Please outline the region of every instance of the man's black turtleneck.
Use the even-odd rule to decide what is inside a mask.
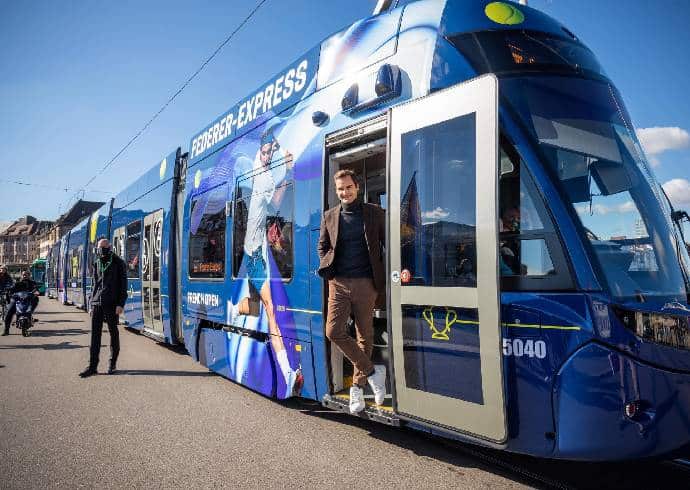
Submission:
[[[368,248],[365,236],[362,202],[359,198],[349,204],[342,203],[339,219],[338,234],[334,264],[335,276],[344,277],[373,277]]]

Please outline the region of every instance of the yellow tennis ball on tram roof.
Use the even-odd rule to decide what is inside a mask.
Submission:
[[[525,18],[523,13],[516,7],[507,3],[501,2],[491,2],[485,8],[485,13],[489,19],[497,23],[505,25],[515,25],[524,22]]]

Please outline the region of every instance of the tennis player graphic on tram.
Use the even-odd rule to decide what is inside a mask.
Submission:
[[[227,302],[227,322],[231,325],[241,327],[246,325],[250,317],[260,317],[260,306],[262,306],[276,363],[276,371],[282,375],[286,388],[285,397],[298,395],[303,383],[301,368],[292,366],[283,339],[279,322],[285,315],[277,316],[273,295],[283,288],[282,279],[291,277],[292,259],[292,247],[287,243],[291,234],[287,229],[293,225],[281,210],[292,207],[293,196],[292,187],[294,161],[291,152],[282,150],[273,129],[269,127],[261,134],[258,150],[253,160],[244,155],[238,155],[234,163],[234,174],[237,180],[233,214],[234,230],[233,270],[237,279],[247,279]]]

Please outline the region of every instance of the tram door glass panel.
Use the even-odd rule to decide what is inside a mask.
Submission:
[[[477,287],[476,233],[476,156],[475,147],[476,133],[475,114],[469,114],[403,134],[402,139],[400,226],[402,287],[419,286],[449,287],[454,286]],[[478,322],[477,310],[473,308],[455,308],[451,306],[428,306],[402,305],[402,332],[405,345],[405,371],[406,385],[410,388],[482,404]],[[463,372],[462,381],[450,376],[438,376],[452,365],[455,372]],[[457,331],[457,335],[447,335],[450,329]],[[459,330],[455,325],[463,325]]]
[[[402,201],[400,206],[401,268],[409,272],[409,278],[402,286],[420,285],[427,286],[476,286],[476,219],[475,122],[474,113],[404,134],[402,138],[402,174],[401,189]]]
[[[125,227],[120,227],[114,231],[113,250],[118,256],[124,260],[126,259],[125,244],[125,237],[126,231]]]
[[[127,266],[127,277],[131,279],[139,279],[140,267],[140,252],[141,242],[142,224],[140,220],[128,224],[126,230],[127,232],[125,248],[125,259]]]
[[[113,235],[113,252],[125,261],[127,261],[126,250],[126,227],[122,226],[114,230]],[[128,280],[128,298],[125,304],[125,311],[130,311],[134,309],[134,294],[135,296],[134,288],[130,286],[130,280]],[[127,266],[128,271],[127,273],[129,279],[129,266]]]
[[[144,230],[142,260],[142,296],[144,316],[144,323],[146,328],[157,332],[162,333],[161,312],[161,294],[160,287],[163,211],[159,210],[144,217]]]

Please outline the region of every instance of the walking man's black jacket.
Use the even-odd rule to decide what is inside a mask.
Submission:
[[[117,306],[124,307],[127,297],[127,280],[126,265],[123,260],[116,255],[112,253],[112,262],[107,266],[97,259],[94,265],[93,286],[91,297],[91,305],[100,305],[105,309],[115,309]]]

